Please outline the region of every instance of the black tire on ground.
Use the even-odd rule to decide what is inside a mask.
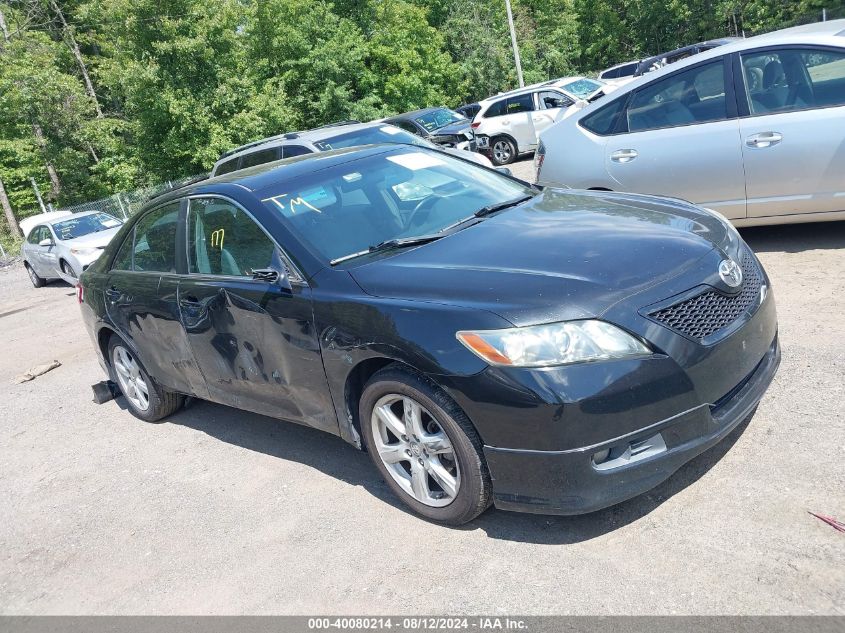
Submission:
[[[63,272],[67,275],[74,278],[74,279],[78,279],[78,275],[70,264],[65,261],[62,261],[61,266]]]
[[[502,166],[512,163],[517,157],[517,148],[513,140],[504,136],[491,138],[490,144],[491,162],[496,166]]]
[[[161,388],[156,382],[150,379],[149,375],[140,360],[119,336],[113,334],[109,340],[108,351],[108,362],[112,380],[122,389],[121,382],[115,366],[115,349],[121,348],[128,353],[137,365],[139,374],[146,384],[148,391],[148,405],[146,409],[142,409],[124,394],[124,398],[129,410],[135,417],[148,422],[156,422],[170,415],[180,408],[184,402],[184,396]]]
[[[457,526],[469,522],[487,509],[492,502],[492,488],[490,474],[484,457],[481,439],[465,414],[449,396],[424,376],[400,364],[392,364],[373,375],[364,387],[359,405],[359,416],[364,444],[373,462],[390,488],[414,512],[430,520],[447,525]],[[373,410],[377,402],[382,398],[393,394],[410,397],[426,409],[451,443],[460,475],[458,491],[453,500],[447,505],[440,507],[433,507],[420,502],[402,488],[391,476],[374,446],[375,442],[372,420]]]
[[[46,284],[46,280],[40,277],[29,264],[25,262],[25,267],[28,273],[30,279],[32,283],[35,288],[41,288]]]

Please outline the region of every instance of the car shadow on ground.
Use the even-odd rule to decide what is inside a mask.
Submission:
[[[829,250],[845,248],[845,221],[753,227],[739,229],[741,235],[755,252],[782,252],[793,253],[811,250]]]
[[[362,487],[379,500],[403,511],[410,512],[396,498],[381,478],[367,455],[338,438],[314,429],[198,400],[194,405],[167,418],[165,422],[186,426],[228,443],[257,452],[307,465],[349,484]],[[587,515],[565,517],[515,513],[491,509],[474,521],[458,530],[484,530],[490,538],[540,544],[573,544],[589,540],[621,528],[645,516],[673,496],[695,482],[712,468],[730,449],[750,422],[750,417],[713,448],[686,464],[669,479],[648,493],[613,507]],[[117,398],[118,406],[126,408],[122,398]]]

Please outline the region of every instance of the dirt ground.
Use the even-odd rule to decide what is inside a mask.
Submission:
[[[782,368],[754,418],[716,447],[688,464],[653,492],[605,511],[573,518],[523,515],[491,510],[461,530],[428,524],[402,510],[365,456],[335,438],[310,429],[202,402],[158,425],[136,420],[116,401],[96,406],[89,386],[103,377],[80,319],[73,288],[58,282],[36,291],[20,267],[0,272],[0,610],[4,614],[476,613],[571,614],[845,614],[845,536],[808,514],[808,510],[845,519],[845,222],[742,230],[770,273],[778,306],[783,354]],[[55,359],[63,366],[28,383],[13,385],[12,378],[29,367]]]

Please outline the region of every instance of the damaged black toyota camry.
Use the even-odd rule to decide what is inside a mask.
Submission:
[[[452,526],[469,521],[488,508],[573,515],[601,509],[649,490],[749,418],[772,380],[780,360],[774,299],[763,266],[729,223],[718,215],[679,200],[596,191],[541,190],[493,170],[420,147],[385,145],[341,150],[280,161],[202,181],[153,200],[126,225],[82,278],[79,295],[84,318],[103,366],[135,416],[148,422],[163,419],[192,396],[332,432],[366,452],[396,495],[416,513]]]

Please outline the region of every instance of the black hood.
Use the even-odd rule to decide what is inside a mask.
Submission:
[[[681,201],[609,192],[575,192],[547,189],[528,202],[488,218],[447,237],[349,270],[363,290],[371,295],[474,307],[492,311],[518,326],[597,316],[611,305],[635,293],[682,273],[724,242],[728,233],[722,221]]]

